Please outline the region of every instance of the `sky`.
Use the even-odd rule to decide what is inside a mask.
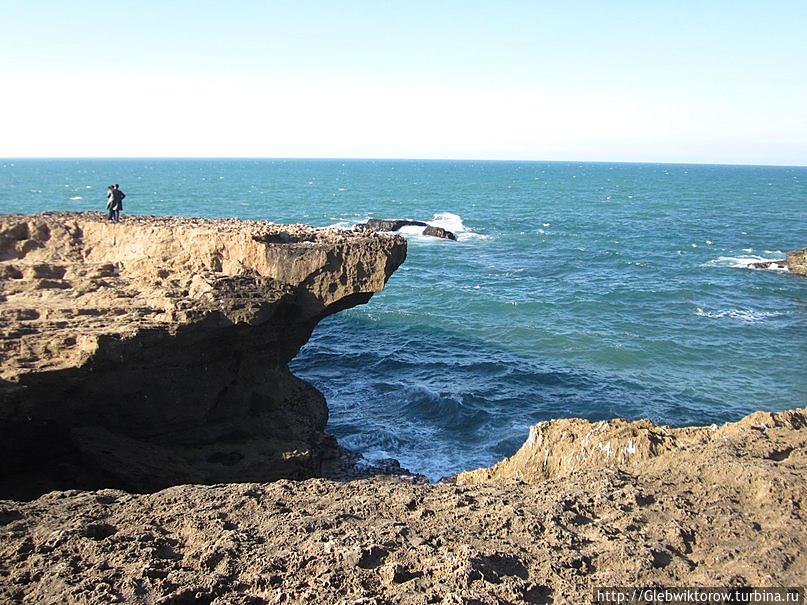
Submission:
[[[781,0],[761,2],[673,1],[387,1],[118,0],[112,1],[0,0],[0,77],[0,157],[323,157],[491,159],[672,162],[807,165],[807,1]]]

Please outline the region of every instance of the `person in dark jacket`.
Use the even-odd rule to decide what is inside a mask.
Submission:
[[[119,222],[120,218],[120,213],[123,208],[123,199],[126,197],[124,192],[120,189],[118,184],[115,184],[112,188],[112,206],[110,210],[110,218],[115,222]]]
[[[108,211],[108,220],[115,221],[115,210],[116,205],[115,198],[115,189],[114,185],[109,185],[107,192],[107,202],[106,206]]]
[[[114,184],[115,189],[117,202],[116,207],[116,222],[120,220],[120,214],[123,209],[123,200],[126,196],[124,192],[120,189],[118,184]]]

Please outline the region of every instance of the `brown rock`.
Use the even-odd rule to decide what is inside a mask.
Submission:
[[[485,474],[459,475],[465,485],[416,483],[408,479],[381,477],[342,482],[319,479],[207,486],[176,486],[156,493],[133,495],[114,490],[53,492],[28,503],[0,501],[0,602],[157,602],[413,603],[446,602],[509,603],[588,603],[595,586],[798,586],[807,576],[807,527],[804,517],[807,495],[807,409],[776,413],[759,412],[724,426],[672,429],[647,422],[560,420],[540,424],[519,454]],[[528,482],[511,480],[517,467]],[[544,466],[544,447],[552,449]],[[103,593],[92,592],[103,582]]]
[[[787,267],[791,273],[807,276],[807,248],[788,252],[786,262]]]
[[[208,483],[312,476],[337,444],[324,432],[328,409],[320,392],[290,374],[287,367],[320,319],[334,312],[367,302],[405,258],[406,242],[400,237],[247,221],[128,216],[121,224],[108,223],[97,213],[0,217],[0,418],[0,495],[22,497],[64,487],[119,487],[142,492],[180,483]]]

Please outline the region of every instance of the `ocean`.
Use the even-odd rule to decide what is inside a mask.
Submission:
[[[292,370],[325,393],[331,412],[329,428],[345,446],[363,453],[369,461],[390,458],[433,479],[494,462],[514,452],[525,440],[529,424],[561,416],[646,418],[674,425],[732,421],[756,409],[772,410],[807,405],[807,279],[781,271],[748,269],[751,261],[783,258],[787,250],[807,246],[807,168],[791,167],[527,162],[329,160],[0,160],[0,213],[26,213],[53,210],[104,210],[106,185],[116,181],[127,194],[123,213],[234,217],[347,228],[370,217],[422,219],[456,232],[457,242],[424,237],[409,229],[408,260],[369,304],[326,318],[292,364]]]

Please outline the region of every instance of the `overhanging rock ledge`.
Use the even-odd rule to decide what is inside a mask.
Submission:
[[[7,215],[0,218],[0,497],[32,497],[53,489],[115,487],[136,491],[151,491],[175,484],[256,481],[314,476],[336,449],[335,441],[324,432],[328,414],[324,398],[313,386],[293,376],[286,367],[324,316],[368,301],[406,258],[406,240],[395,236],[236,220],[128,216],[120,224],[107,223],[99,213],[49,213],[32,216]]]

